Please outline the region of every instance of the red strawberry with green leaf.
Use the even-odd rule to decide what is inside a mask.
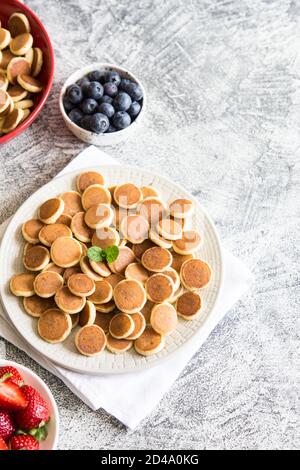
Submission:
[[[9,379],[16,384],[16,385],[21,386],[24,384],[24,380],[23,378],[17,369],[11,366],[2,366],[4,367],[0,367],[0,378],[7,374],[11,374],[10,378]]]
[[[26,435],[22,434],[21,435],[17,435],[12,438],[11,441],[10,446],[11,444],[11,450],[23,450],[34,451],[39,450],[39,443],[35,438],[30,435]]]
[[[15,428],[12,417],[11,416],[6,410],[1,410],[0,408],[0,437],[7,442],[8,442],[15,432]]]
[[[6,443],[3,439],[3,438],[0,437],[0,451],[2,451],[9,450],[9,449]]]
[[[22,388],[21,388],[13,382],[9,380],[10,378],[10,374],[4,374],[0,380],[0,407],[5,409],[12,410],[20,410],[26,408],[28,404],[27,400],[23,393]]]
[[[26,385],[22,388],[22,392],[27,400],[28,404],[26,408],[16,412],[14,416],[17,426],[23,430],[28,431],[39,441],[45,439],[47,436],[47,432],[45,424],[49,421],[50,417],[49,409],[46,403],[39,393],[31,386]]]

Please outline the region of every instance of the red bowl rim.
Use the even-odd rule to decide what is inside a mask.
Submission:
[[[4,144],[18,135],[28,128],[35,120],[45,104],[50,92],[52,86],[54,74],[54,66],[55,64],[53,47],[49,36],[43,24],[35,13],[27,6],[23,3],[19,2],[21,4],[20,8],[22,8],[27,11],[32,15],[38,26],[42,30],[48,44],[50,56],[50,62],[51,64],[50,69],[50,73],[47,85],[43,93],[43,97],[37,106],[27,120],[23,123],[10,133],[0,137],[0,144]]]

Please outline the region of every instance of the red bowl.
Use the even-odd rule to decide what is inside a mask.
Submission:
[[[4,2],[0,2],[0,18],[2,27],[6,28],[9,17],[13,12],[21,12],[26,15],[30,23],[31,29],[31,33],[34,39],[34,47],[40,47],[43,53],[43,65],[42,70],[38,78],[43,85],[43,91],[35,96],[33,99],[35,104],[29,117],[13,131],[6,135],[0,137],[0,144],[6,143],[21,133],[30,126],[40,113],[49,95],[53,81],[54,69],[54,56],[52,44],[45,28],[34,12],[18,0],[7,0]]]

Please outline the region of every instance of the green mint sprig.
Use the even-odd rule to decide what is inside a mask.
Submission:
[[[106,261],[110,263],[114,262],[118,257],[119,253],[119,249],[117,246],[113,245],[111,246],[110,246],[105,249],[101,249],[100,247],[94,246],[90,247],[87,252],[87,255],[90,260],[97,262],[102,262]]]

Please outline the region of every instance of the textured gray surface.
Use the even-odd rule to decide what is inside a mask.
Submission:
[[[220,324],[152,414],[132,433],[101,410],[94,414],[58,380],[11,345],[0,340],[0,353],[34,369],[51,388],[57,400],[62,419],[60,447],[66,449],[116,448],[121,449],[148,448],[294,449],[300,447],[299,397],[299,245],[300,195],[299,28],[300,6],[298,1],[218,0],[134,0],[93,1],[77,0],[48,0],[47,5],[37,0],[26,0],[45,23],[54,43],[56,58],[55,85],[47,105],[38,121],[21,137],[0,149],[0,221],[4,220],[35,190],[48,181],[85,146],[70,135],[63,124],[57,105],[59,89],[65,78],[78,68],[93,61],[111,61],[128,67],[144,81],[149,94],[149,107],[143,131],[137,138],[107,150],[121,162],[142,165],[168,175],[188,188],[210,212],[217,225],[225,246],[242,259],[254,272],[256,280],[251,292],[241,300]]]

